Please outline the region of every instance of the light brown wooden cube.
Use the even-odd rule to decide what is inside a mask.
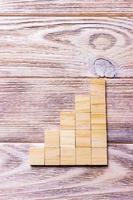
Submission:
[[[92,147],[107,147],[107,134],[106,130],[91,130],[92,143]]]
[[[90,88],[91,100],[91,104],[96,103],[105,103],[105,80],[101,79],[93,79],[95,80],[91,80]]]
[[[45,165],[60,165],[60,149],[59,148],[51,147],[45,147]]]
[[[46,130],[45,134],[44,138],[45,136],[45,146],[48,147],[57,147],[58,149],[59,145],[59,130]]]
[[[75,157],[75,147],[61,147],[61,165],[75,165],[76,164]]]
[[[91,124],[106,124],[106,114],[103,114],[91,113]]]
[[[67,112],[61,112],[60,117],[60,128],[62,129],[64,129],[69,130],[67,129],[74,130],[75,128],[75,112],[69,112],[65,111]]]
[[[102,79],[98,78],[100,79],[97,78],[95,79],[90,80],[90,84],[101,85],[105,85],[105,79],[101,78]]]
[[[76,140],[75,135],[75,130],[60,130],[60,146],[71,146],[75,147],[75,138]]]
[[[99,96],[97,95],[98,96],[94,95],[96,96],[92,95],[91,96],[91,105],[98,104],[106,104],[106,96],[103,94]]]
[[[76,147],[90,147],[91,145],[91,131],[89,130],[76,130]]]
[[[91,111],[92,113],[101,114],[106,114],[106,106],[107,105],[98,103],[96,104],[91,104]]]
[[[30,165],[44,165],[44,147],[31,147],[29,153],[29,159]]]
[[[107,165],[107,148],[92,148],[92,165]]]
[[[78,112],[90,112],[90,95],[76,95],[75,98],[75,110]]]
[[[90,113],[76,112],[76,129],[79,130],[83,129],[83,130],[87,129],[88,131],[90,128]]]
[[[106,129],[106,124],[91,124],[91,130],[106,130],[107,128]]]
[[[77,147],[76,150],[76,164],[79,165],[91,165],[91,148],[81,147]]]

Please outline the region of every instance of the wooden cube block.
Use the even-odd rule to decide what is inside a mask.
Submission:
[[[98,97],[101,98],[105,96],[105,87],[101,86],[93,85],[91,87],[91,93],[90,91],[91,95],[91,96],[95,96],[97,99]]]
[[[105,79],[101,78],[102,79],[99,78],[94,79],[90,80],[90,84],[101,85],[105,85]]]
[[[100,96],[96,95],[98,96],[91,95],[91,105],[98,104],[106,104],[106,96],[103,94]]]
[[[107,148],[92,148],[92,165],[107,165]]]
[[[81,130],[81,129],[85,130],[85,129],[89,130],[90,128],[90,113],[78,112],[76,112],[76,129]]]
[[[101,79],[93,79],[95,80],[91,80],[90,88],[91,100],[91,104],[95,99],[100,102],[102,99],[102,103],[105,102],[105,80]]]
[[[106,126],[108,125],[105,124],[91,124],[91,130],[106,130],[108,128]]]
[[[60,146],[71,146],[75,147],[75,130],[60,130]]]
[[[79,112],[90,112],[90,95],[76,95],[75,98],[75,110]]]
[[[91,134],[90,130],[76,130],[76,147],[90,147],[91,145]]]
[[[30,165],[44,165],[44,147],[31,147],[29,153],[29,159]]]
[[[44,135],[45,141],[45,146],[48,147],[57,147],[58,149],[59,145],[59,130],[46,130],[45,133],[45,137]]]
[[[107,147],[107,134],[106,130],[91,130],[92,143],[92,147]]]
[[[66,129],[66,130],[70,129],[71,130],[75,129],[75,113],[73,112],[61,112],[60,117],[60,128],[62,129]]]
[[[79,147],[77,147],[76,150],[76,164],[79,165],[91,165],[91,148]]]
[[[75,148],[73,147],[61,147],[61,165],[75,165],[76,164],[75,157]]]
[[[91,124],[106,124],[106,114],[103,114],[91,113]]]
[[[60,165],[60,149],[59,148],[51,147],[45,147],[45,165]]]
[[[106,106],[107,105],[98,103],[96,104],[91,104],[91,112],[93,113],[102,114],[106,114]]]

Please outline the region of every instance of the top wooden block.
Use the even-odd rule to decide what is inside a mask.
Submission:
[[[76,95],[75,98],[75,110],[79,112],[90,112],[90,95]]]
[[[75,130],[75,112],[71,112],[66,111],[62,112],[60,114],[60,128],[64,130]]]
[[[45,146],[48,147],[59,147],[59,130],[46,130],[45,133],[44,137],[45,139]]]
[[[105,85],[105,79],[92,79],[91,81],[90,79],[90,84],[103,85]]]

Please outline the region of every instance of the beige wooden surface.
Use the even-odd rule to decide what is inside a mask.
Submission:
[[[27,17],[0,17],[0,77],[54,77],[95,77],[102,73],[109,77],[113,77],[115,75],[117,77],[133,77],[132,63],[133,47],[133,18],[121,17],[97,17],[92,17]],[[98,59],[105,59],[103,61]]]
[[[45,16],[52,15],[58,16],[63,15],[79,16],[80,15],[92,15],[96,14],[105,15],[117,15],[115,14],[121,15],[119,14],[124,15],[124,16],[128,14],[130,17],[133,13],[133,4],[132,0],[81,0],[35,0],[37,1],[31,0],[4,0],[0,0],[0,13],[3,15],[41,15]]]
[[[97,200],[101,199],[110,200],[132,200],[133,192],[132,176],[133,156],[133,60],[133,4],[132,0],[71,0],[35,0],[15,0],[0,0],[0,200],[4,200],[8,199],[13,200],[58,200],[86,200],[91,199]],[[59,127],[59,113],[64,110],[67,111],[74,109],[74,96],[78,94],[86,94],[89,90],[88,80],[99,76],[103,76],[107,77],[107,102],[109,158],[109,167],[58,167],[43,167],[31,168],[28,163],[28,154],[29,146],[35,145],[41,145],[44,141],[43,137],[45,128]]]
[[[24,199],[29,200],[38,200],[42,199],[47,200],[53,200],[57,199],[62,200],[74,200],[86,200],[90,199],[95,200],[101,199],[110,200],[120,200],[122,199],[127,200],[131,200],[133,195],[133,186],[132,182],[133,178],[132,167],[133,144],[111,144],[109,147],[109,167],[66,167],[67,168],[59,167],[37,167],[31,168],[27,162],[28,154],[29,144],[24,144],[20,143],[14,144],[4,144],[0,143],[0,158],[2,158],[2,161],[0,165],[0,200],[10,199],[14,200],[18,199],[20,200]]]

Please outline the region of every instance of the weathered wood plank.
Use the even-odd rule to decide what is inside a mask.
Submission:
[[[133,19],[127,18],[89,17],[79,17],[77,18],[69,17],[0,17],[0,77],[54,77],[87,77],[102,76],[111,77],[115,76],[120,77],[133,77]]]
[[[28,163],[28,154],[29,144],[8,144],[0,144],[0,156],[1,160],[0,165],[0,199],[3,200],[7,199],[14,200],[18,199],[21,200],[25,199],[28,200],[39,200],[43,199],[56,200],[60,199],[63,200],[84,200],[89,200],[87,199],[96,200],[102,199],[109,200],[121,200],[122,198],[125,200],[132,200],[133,192],[133,175],[132,171],[133,161],[132,157],[133,153],[133,145],[109,145],[109,167],[43,167],[30,167]]]
[[[63,15],[87,15],[93,12],[95,13],[99,13],[103,12],[107,14],[123,14],[128,13],[132,14],[133,10],[133,4],[132,0],[117,0],[119,1],[112,0],[114,1],[106,0],[75,0],[35,0],[37,1],[31,0],[14,0],[16,1],[10,0],[0,0],[0,14],[5,14],[9,15],[10,14],[15,15],[19,14],[28,15],[28,14],[33,15],[40,15],[38,14],[45,15],[54,15],[58,16]]]
[[[4,79],[0,79],[0,142],[43,142],[43,137],[44,129],[46,128],[59,127],[59,117],[60,111],[66,110],[67,111],[74,109],[74,99],[76,94],[85,94],[89,92],[89,82],[87,78],[8,78]],[[133,142],[133,79],[107,79],[107,94],[108,128],[109,136],[108,140],[111,142]]]

